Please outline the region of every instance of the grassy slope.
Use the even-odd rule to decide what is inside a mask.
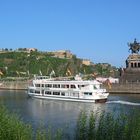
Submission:
[[[110,65],[107,67],[103,69],[101,64],[96,65],[94,66],[90,66],[82,65],[82,61],[74,56],[72,59],[63,59],[51,57],[48,53],[42,52],[33,52],[29,54],[30,53],[24,52],[8,52],[4,53],[1,53],[0,56],[0,68],[3,72],[5,76],[28,76],[27,74],[23,74],[28,72],[29,70],[30,74],[39,74],[39,71],[41,71],[43,75],[47,75],[50,74],[51,71],[54,70],[57,76],[66,76],[66,72],[69,75],[75,75],[79,73],[86,74],[90,74],[94,72],[99,73],[99,75],[109,76],[110,74],[110,70],[112,70],[112,68]],[[70,71],[69,73],[67,72]]]

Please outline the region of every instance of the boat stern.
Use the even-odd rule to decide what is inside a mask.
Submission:
[[[109,93],[101,93],[97,96],[99,97],[95,99],[95,103],[105,103],[106,102],[109,95]]]
[[[103,98],[105,99],[97,99],[96,98],[95,103],[105,103],[107,100],[107,98]]]

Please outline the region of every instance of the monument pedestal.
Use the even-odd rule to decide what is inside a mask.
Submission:
[[[126,61],[126,68],[121,71],[120,79],[120,83],[129,83],[140,82],[140,55],[138,54],[132,54],[130,55],[129,55]]]

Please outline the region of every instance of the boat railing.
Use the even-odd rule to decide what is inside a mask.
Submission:
[[[34,76],[35,80],[47,79],[51,78],[48,76],[35,76],[35,78]]]

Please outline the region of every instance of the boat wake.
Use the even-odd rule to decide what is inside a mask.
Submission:
[[[119,101],[111,101],[105,102],[109,104],[115,103],[116,105],[116,103],[119,104],[127,105],[140,106],[140,103],[129,102],[127,101],[117,100]]]

